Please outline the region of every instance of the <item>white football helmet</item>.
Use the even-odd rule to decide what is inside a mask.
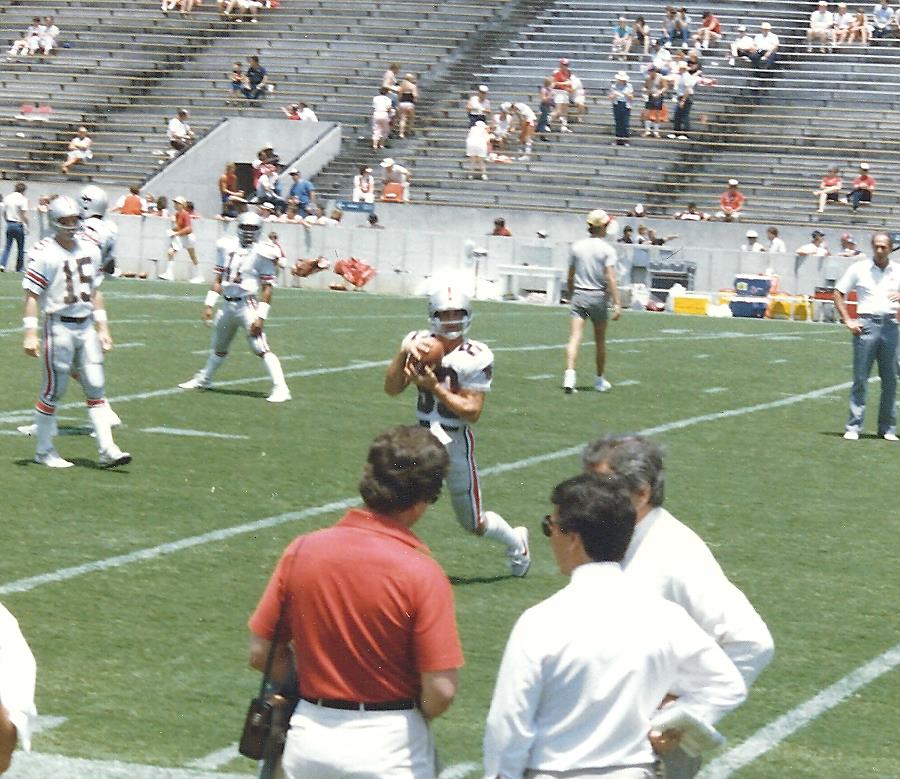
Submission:
[[[80,228],[81,217],[79,205],[71,198],[66,196],[57,196],[48,204],[48,216],[49,222],[55,233],[64,237],[71,238],[77,233]],[[64,224],[60,222],[61,219],[74,216],[78,218],[73,224]]]
[[[83,188],[79,196],[80,210],[81,219],[87,219],[94,216],[101,217],[105,214],[108,206],[108,197],[105,191],[99,187],[94,185],[89,185]]]
[[[259,214],[249,211],[243,213],[238,217],[237,224],[237,230],[240,243],[242,247],[249,247],[259,239],[264,222],[262,218]]]
[[[432,330],[435,334],[451,340],[462,338],[470,329],[472,318],[472,313],[470,296],[459,287],[450,283],[444,283],[432,292],[429,298],[429,317]],[[464,311],[463,315],[459,319],[449,320],[442,320],[438,314],[448,311]]]

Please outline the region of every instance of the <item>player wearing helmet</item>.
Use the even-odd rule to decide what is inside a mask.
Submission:
[[[112,347],[103,298],[99,288],[103,277],[99,248],[80,234],[80,208],[73,199],[60,196],[49,202],[48,216],[54,235],[37,243],[30,249],[23,285],[25,296],[23,324],[25,353],[34,357],[42,356],[44,376],[35,413],[35,431],[37,442],[35,461],[54,468],[68,468],[73,464],[63,459],[53,448],[55,410],[67,387],[70,376],[75,368],[87,398],[89,417],[96,433],[101,466],[110,467],[127,464],[132,456],[120,450],[113,440],[105,396],[103,362],[103,353]],[[43,338],[40,344],[37,331],[39,310],[44,312]]]
[[[530,565],[527,527],[512,528],[498,513],[483,510],[478,472],[474,457],[474,437],[470,426],[481,417],[486,394],[491,388],[493,356],[486,344],[466,338],[472,319],[470,297],[454,283],[440,285],[430,296],[428,308],[431,330],[414,331],[407,335],[387,370],[384,385],[387,395],[397,396],[413,383],[418,388],[417,415],[420,425],[427,427],[447,446],[450,459],[447,486],[457,521],[470,532],[500,541],[506,545],[508,563],[514,576],[525,576]],[[416,362],[423,353],[427,336],[435,336],[444,346],[444,355],[437,367],[417,366]]]
[[[237,237],[227,236],[217,242],[217,257],[214,282],[206,297],[202,317],[206,323],[212,319],[214,306],[221,296],[224,305],[215,316],[210,352],[205,367],[192,378],[178,385],[184,389],[204,389],[210,387],[215,373],[227,357],[228,349],[239,325],[244,326],[251,350],[263,359],[273,383],[272,391],[266,400],[275,404],[292,399],[286,383],[279,359],[270,349],[263,328],[269,312],[275,278],[279,266],[283,267],[284,263],[280,248],[271,242],[262,240],[263,220],[258,214],[246,212],[237,219]]]

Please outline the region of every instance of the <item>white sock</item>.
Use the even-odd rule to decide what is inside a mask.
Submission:
[[[266,352],[262,357],[273,383],[273,387],[280,387],[285,386],[285,380],[281,365],[279,360],[275,354],[271,352]]]
[[[115,446],[112,435],[109,417],[105,402],[97,405],[89,405],[88,410],[89,417],[96,434],[96,438],[98,449],[101,453],[108,451]]]
[[[53,449],[53,438],[55,431],[55,416],[52,414],[46,414],[35,410],[36,437],[37,441],[36,447],[36,451],[43,454]]]
[[[531,153],[532,147],[532,142],[528,142],[525,146],[525,154],[528,155]]]
[[[647,131],[651,131],[652,125],[652,123],[648,120],[646,121],[645,122],[645,128]]]
[[[576,373],[574,369],[568,369],[564,371],[563,386],[567,388],[574,388],[576,381]]]
[[[484,536],[501,542],[510,549],[515,550],[519,550],[521,546],[521,540],[510,525],[497,513],[489,511],[484,513],[483,517],[484,527]]]
[[[165,270],[166,275],[174,275],[174,264],[175,266],[174,260],[169,260],[167,263],[166,272]]]
[[[225,360],[227,355],[221,356],[212,351],[209,356],[206,364],[201,372],[202,377],[208,381],[211,381],[215,373]]]

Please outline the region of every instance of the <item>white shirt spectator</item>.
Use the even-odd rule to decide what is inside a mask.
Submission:
[[[674,92],[677,97],[688,96],[692,95],[697,78],[685,70],[678,75],[674,79],[672,86]]]
[[[872,14],[874,25],[876,29],[883,29],[889,26],[894,19],[895,13],[893,9],[889,6],[885,6],[878,4],[873,7]]]
[[[31,732],[37,716],[34,698],[36,677],[36,662],[14,616],[0,604],[0,699],[8,713],[9,719],[16,728],[19,742],[25,751],[31,751]]]
[[[874,315],[897,314],[898,302],[891,300],[888,294],[900,291],[900,264],[890,260],[884,269],[879,268],[871,258],[866,257],[851,264],[835,286],[845,296],[851,291],[855,290],[858,296],[857,315],[863,314]]]
[[[761,52],[770,52],[778,48],[779,44],[779,40],[778,36],[771,32],[757,34],[754,39],[754,44],[757,50]]]
[[[521,121],[524,121],[533,124],[535,124],[537,120],[537,116],[533,110],[528,104],[522,102],[518,102],[513,104]]]
[[[773,640],[764,622],[743,593],[728,579],[704,542],[695,532],[675,518],[664,507],[655,507],[638,523],[622,564],[628,585],[638,585],[683,607],[695,622],[719,644],[737,668],[749,687],[773,657]]]
[[[389,115],[392,111],[392,102],[389,96],[378,94],[372,100],[373,113],[376,115]]]
[[[184,121],[176,115],[169,120],[167,128],[167,138],[171,141],[184,142],[193,137],[193,133],[188,123]]]
[[[834,26],[839,30],[846,30],[850,28],[855,19],[855,15],[851,13],[847,12],[842,14],[838,13],[834,13]]]
[[[787,253],[787,248],[785,242],[779,237],[777,236],[771,239],[770,244],[768,250],[771,253]]]
[[[29,208],[29,204],[27,199],[22,193],[14,191],[4,197],[2,203],[3,217],[6,222],[17,222],[22,223],[27,222],[26,216]]]
[[[711,724],[742,702],[747,690],[731,661],[680,607],[629,585],[618,563],[589,563],[575,567],[568,586],[523,613],[512,630],[502,660],[487,721],[484,742],[485,776],[519,779],[526,769],[556,771],[648,766],[655,760],[647,735],[651,718],[665,695],[674,688],[684,693],[675,704]]]
[[[766,251],[766,248],[758,240],[751,243],[748,242],[741,245],[741,251],[757,253]]]
[[[317,122],[319,121],[316,114],[309,106],[306,106],[300,110],[299,115],[300,120],[304,121]]]
[[[735,45],[738,51],[752,51],[756,45],[754,39],[750,34],[745,32],[737,40]]]
[[[828,10],[823,11],[815,10],[810,16],[810,28],[814,31],[826,31],[831,29],[834,24],[834,15]]]
[[[660,47],[658,51],[655,52],[653,60],[653,65],[657,71],[668,70],[669,67],[672,60],[672,55],[670,50],[664,47]]]

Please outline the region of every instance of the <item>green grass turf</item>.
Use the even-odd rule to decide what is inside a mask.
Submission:
[[[352,496],[369,440],[387,425],[412,422],[414,397],[389,398],[382,393],[383,367],[359,367],[365,361],[388,361],[406,331],[426,325],[423,301],[364,295],[278,290],[267,332],[289,375],[294,401],[274,408],[263,400],[269,389],[264,369],[239,336],[217,379],[225,384],[212,392],[179,392],[113,403],[125,423],[116,439],[136,460],[118,473],[97,470],[95,442],[85,435],[60,435],[57,449],[80,466],[58,473],[30,464],[33,441],[0,435],[0,460],[5,461],[3,549],[0,584]],[[758,607],[775,635],[778,656],[756,685],[747,704],[721,723],[732,745],[896,643],[896,483],[900,450],[872,437],[853,444],[840,440],[848,391],[842,387],[815,399],[727,418],[703,420],[660,435],[669,450],[667,506],[705,538],[728,573]],[[177,767],[237,740],[245,706],[259,679],[246,665],[247,619],[282,548],[297,534],[335,521],[332,512],[2,598],[19,618],[40,661],[38,704],[42,713],[68,717],[66,724],[37,738],[38,751]],[[775,401],[849,381],[850,346],[846,332],[835,326],[632,314],[610,326],[609,378],[619,386],[604,396],[590,391],[593,347],[586,345],[579,360],[581,393],[567,398],[559,389],[567,324],[565,309],[478,303],[472,335],[495,348],[495,383],[476,431],[481,469],[575,447],[602,433],[631,431]],[[466,660],[459,700],[434,727],[445,764],[480,760],[482,728],[496,669],[510,627],[520,612],[565,584],[538,530],[552,485],[580,469],[575,455],[484,476],[485,505],[531,530],[534,565],[525,581],[508,578],[499,546],[464,535],[442,499],[416,528],[453,579]],[[106,363],[110,398],[172,389],[203,365],[210,331],[199,321],[203,288],[145,282],[111,282],[105,286],[114,340],[135,346],[113,350]],[[879,679],[739,773],[738,777],[839,777],[900,774],[891,740],[877,737],[896,722],[897,673]],[[10,412],[28,412],[39,385],[39,364],[21,353],[21,297],[16,278],[0,277],[0,310],[3,314],[0,430],[15,430]],[[86,425],[80,386],[70,386],[62,428]],[[178,437],[141,431],[154,426],[244,435],[246,440]],[[226,768],[250,773],[250,761],[239,760]]]

